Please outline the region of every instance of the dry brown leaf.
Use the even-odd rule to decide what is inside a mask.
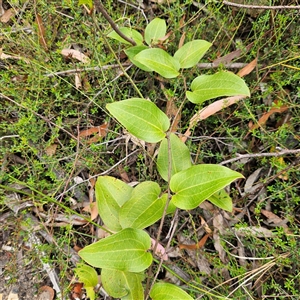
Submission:
[[[88,129],[80,131],[79,136],[79,137],[83,138],[87,137],[91,135],[95,135],[93,137],[88,140],[88,144],[91,144],[96,142],[101,138],[106,136],[108,127],[108,123],[105,123],[99,126],[92,127]]]
[[[8,55],[4,53],[3,52],[1,47],[0,49],[0,59],[20,59],[26,62],[27,64],[28,62],[28,60],[23,57],[19,56],[12,55]]]
[[[184,143],[189,136],[190,136],[191,132],[191,128],[192,128],[200,121],[205,119],[219,111],[231,105],[236,103],[241,100],[246,98],[248,96],[234,96],[226,98],[214,102],[206,107],[202,109],[197,113],[190,119],[190,123],[188,128],[184,134],[181,138],[181,139]]]
[[[220,213],[216,212],[214,215],[213,222],[214,229],[213,238],[214,246],[216,250],[217,252],[218,250],[219,256],[220,258],[223,263],[227,263],[227,258],[226,253],[222,245],[220,235],[223,235],[225,231],[226,226],[225,225],[224,219],[222,215]]]
[[[38,14],[36,14],[36,20],[38,27],[38,35],[39,41],[43,48],[47,51],[48,51],[48,48],[45,37],[45,27],[44,27],[42,19],[40,15]]]
[[[266,228],[262,227],[248,226],[250,227],[246,227],[236,228],[234,229],[235,233],[239,236],[245,237],[246,236],[253,236],[261,238],[270,237],[270,238],[275,236],[275,234],[270,230]]]
[[[82,86],[81,77],[79,73],[75,73],[75,87],[78,89],[82,88]]]
[[[53,144],[49,146],[45,149],[45,154],[46,152],[47,156],[51,156],[50,157],[54,155],[56,152],[56,150],[58,146],[58,144]]]
[[[74,58],[80,61],[81,62],[85,63],[89,63],[91,59],[84,54],[77,50],[73,49],[63,49],[61,52],[62,55],[68,58]]]
[[[212,236],[209,234],[205,234],[199,242],[195,244],[179,244],[179,247],[180,249],[195,250],[202,248],[205,244],[209,236]]]
[[[237,58],[242,54],[246,53],[247,52],[252,48],[253,44],[253,42],[245,47],[245,49],[238,49],[228,54],[213,61],[213,65],[216,66],[220,65],[221,64],[229,64],[232,60]]]
[[[287,110],[289,107],[285,105],[280,106],[282,107],[272,107],[269,112],[264,113],[257,122],[256,124],[251,124],[249,130],[251,131],[259,128],[264,125],[272,114],[277,113],[281,113]],[[277,104],[277,102],[275,99],[274,103]],[[248,133],[246,136],[250,133],[248,131]]]
[[[88,129],[80,131],[79,136],[80,137],[88,137],[88,136],[96,134],[96,133],[102,137],[106,137],[105,136],[107,132],[108,123],[105,123],[99,126],[92,127]]]
[[[164,247],[159,243],[157,243],[157,248],[156,246],[155,254],[162,258],[162,259],[166,261],[168,260],[168,256]],[[151,249],[153,250],[155,246],[156,242],[156,240],[152,238],[151,239]]]
[[[7,300],[19,300],[18,294],[14,293],[10,293],[8,296]]]
[[[39,290],[38,296],[38,300],[53,300],[55,295],[55,293],[53,289],[54,288],[52,288],[48,286],[42,286]]]
[[[9,9],[5,11],[3,15],[1,16],[0,21],[0,22],[5,23],[9,22],[10,19],[16,15],[16,10],[12,8],[9,8]]]
[[[181,37],[179,42],[178,49],[179,49],[183,46],[185,39],[186,35],[186,31],[185,33],[184,31]]]
[[[252,72],[255,67],[256,67],[257,63],[257,58],[256,58],[248,64],[237,73],[238,76],[243,77],[247,75]]]
[[[204,229],[207,234],[212,234],[212,231],[202,216],[200,216],[201,224],[202,225]]]
[[[90,213],[91,217],[90,216],[91,220],[95,220],[97,218],[98,214],[98,207],[96,202],[93,202],[83,208],[83,211]]]

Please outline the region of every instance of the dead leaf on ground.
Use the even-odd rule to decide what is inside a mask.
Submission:
[[[248,45],[243,49],[238,49],[228,54],[214,60],[213,63],[214,66],[217,66],[221,64],[229,64],[232,60],[237,58],[243,54],[247,53],[252,47],[254,43],[252,43]]]
[[[181,249],[196,250],[197,250],[203,247],[205,244],[209,236],[211,236],[211,234],[205,234],[199,242],[195,244],[179,244],[179,248]]]
[[[27,64],[28,62],[28,60],[26,58],[19,56],[12,55],[8,55],[4,53],[3,52],[1,47],[0,49],[0,59],[4,60],[5,59],[19,59],[25,61]]]
[[[9,22],[11,18],[15,16],[17,12],[15,9],[11,8],[9,8],[9,9],[5,11],[3,15],[1,16],[0,21],[0,22],[5,23]]]
[[[219,254],[219,257],[223,263],[227,263],[227,256],[222,244],[221,240],[220,235],[223,235],[225,232],[225,228],[226,228],[223,216],[220,213],[216,212],[213,219],[213,224],[214,228],[213,237],[214,246],[216,250]]]
[[[237,235],[242,237],[253,236],[260,238],[264,238],[268,237],[270,238],[275,236],[275,234],[270,230],[266,228],[262,227],[249,226],[247,227],[235,228],[234,230]]]
[[[98,214],[98,207],[96,202],[93,202],[83,208],[83,211],[90,213],[91,217],[90,215],[91,220],[95,220],[97,218]]]
[[[51,156],[55,155],[57,147],[58,147],[58,144],[53,144],[49,146],[45,149],[45,151],[46,155],[50,157],[53,157]]]
[[[48,286],[44,286],[39,289],[38,300],[53,300],[55,295],[55,293],[53,289],[54,288],[52,288]]]
[[[155,252],[156,256],[157,255],[165,261],[169,260],[168,259],[168,256],[166,252],[166,249],[159,243],[158,242]],[[152,238],[151,239],[151,248],[153,251],[156,243],[156,240]]]
[[[86,56],[86,55],[79,51],[74,49],[63,49],[62,51],[61,49],[61,54],[67,58],[74,58],[81,62],[86,63],[86,64],[90,62],[90,58]]]
[[[238,76],[243,77],[247,75],[252,72],[255,67],[256,67],[257,63],[257,58],[256,58],[248,64],[237,73]]]
[[[48,48],[45,37],[45,28],[43,24],[42,17],[38,14],[36,14],[36,20],[38,27],[38,35],[39,41],[43,48],[47,51],[48,51]]]
[[[252,125],[249,129],[249,130],[253,130],[258,128],[264,125],[272,114],[277,113],[281,113],[285,111],[289,108],[287,105],[283,105],[279,107],[277,107],[275,106],[270,109],[270,111],[263,114],[257,122],[257,123]],[[275,105],[277,101],[274,101]]]
[[[79,136],[81,138],[85,138],[91,135],[95,135],[93,137],[88,140],[88,144],[91,144],[96,142],[101,138],[106,136],[108,127],[108,123],[104,123],[104,124],[80,131]]]
[[[206,107],[203,108],[190,119],[190,123],[188,128],[184,134],[181,138],[181,139],[184,143],[191,134],[191,129],[200,121],[205,119],[219,111],[227,107],[240,101],[241,100],[246,98],[248,96],[239,95],[241,96],[237,96],[227,97],[227,98],[216,101]]]

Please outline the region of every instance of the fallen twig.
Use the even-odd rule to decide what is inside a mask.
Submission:
[[[223,4],[227,5],[241,8],[256,9],[264,9],[271,10],[288,9],[293,9],[298,10],[300,9],[300,5],[292,6],[283,5],[275,6],[256,5],[252,5],[242,4],[234,3],[227,1],[223,1]]]
[[[251,158],[270,157],[277,157],[286,155],[291,154],[296,154],[300,153],[300,149],[296,149],[292,150],[286,149],[288,150],[284,150],[277,152],[264,153],[246,154],[241,154],[237,153],[237,157],[221,162],[220,165],[223,165],[240,160],[246,158]]]

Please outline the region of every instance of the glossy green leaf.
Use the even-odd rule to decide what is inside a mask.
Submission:
[[[151,72],[152,70],[149,68],[148,68],[134,59],[135,56],[139,53],[144,50],[149,49],[147,46],[143,45],[137,45],[139,46],[134,46],[129,48],[125,50],[126,55],[127,55],[131,62],[142,70],[147,72]]]
[[[95,298],[95,294],[94,289],[98,283],[98,277],[97,273],[94,268],[84,264],[78,264],[74,270],[76,274],[79,279],[80,280],[78,281],[83,283],[87,293],[87,296],[91,299],[89,300],[94,300]]]
[[[151,265],[152,261],[152,255],[147,251],[150,247],[151,242],[148,234],[142,230],[130,228],[127,228],[123,230],[88,246],[78,252],[80,257],[89,264],[95,267],[100,268],[113,269],[130,272],[139,272],[143,271]]]
[[[211,43],[208,42],[204,40],[194,40],[185,44],[179,49],[178,49],[174,55],[174,59],[175,58],[179,61],[181,68],[190,68],[196,65],[199,61],[204,55],[211,46]]]
[[[159,39],[164,37],[166,35],[166,31],[167,29],[165,20],[158,18],[154,18],[147,26],[145,30],[145,40],[148,45],[155,44]]]
[[[134,29],[126,27],[120,27],[119,30],[127,37],[131,39],[136,42],[137,45],[141,45],[143,42],[143,38],[141,34],[137,31]],[[116,40],[122,43],[131,45],[131,43],[130,43],[124,39],[114,31],[111,31],[107,36]]]
[[[144,99],[138,98],[133,98],[127,100],[111,103],[106,106],[110,113],[133,135],[140,139],[150,143],[155,143],[161,141],[165,136],[167,131],[170,126],[170,122],[166,114],[161,111],[153,102]]]
[[[134,188],[131,198],[123,205],[120,211],[119,217],[120,223],[123,228],[131,227],[132,228],[142,229],[147,227],[153,224],[161,218],[166,204],[167,198],[166,194],[160,197],[161,189],[156,182],[147,181],[141,183]]]
[[[190,168],[176,174],[171,178],[170,185],[171,190],[175,193],[172,198],[172,202],[179,208],[188,210],[196,208],[199,204],[207,199],[212,195],[226,186],[236,179],[244,177],[240,173],[233,171],[226,167],[218,165],[208,164],[203,164],[190,167]]]
[[[200,104],[207,100],[212,99],[217,97],[230,96],[242,95],[246,96],[250,96],[250,91],[243,79],[233,73],[225,71],[221,71],[213,75],[203,75],[199,76],[192,81],[191,88],[192,92],[188,91],[186,93],[188,100],[196,104]]]
[[[118,231],[122,229],[121,225],[119,223],[119,212],[121,207],[124,203],[130,199],[133,188],[128,185],[122,181],[110,176],[100,176],[97,180],[95,187],[95,194],[98,207],[98,211],[101,218],[104,223],[110,230],[114,231]]]
[[[168,181],[169,163],[169,154],[171,159],[171,176],[181,171],[191,167],[191,159],[189,149],[174,133],[170,133],[170,150],[168,146],[168,142],[167,138],[163,139],[160,146],[158,154],[157,163],[158,172],[164,180]]]
[[[170,55],[165,51],[163,49],[157,48],[152,48],[150,49],[144,50],[142,51],[134,57],[135,58],[133,59],[142,64],[153,71],[157,72],[159,74],[163,77],[168,78],[174,78],[178,76],[179,74],[180,65],[177,59],[176,59]]]
[[[176,300],[192,300],[194,299],[190,296],[183,290],[175,285],[168,283],[160,282],[162,283],[155,283],[150,293],[150,297],[154,300],[171,300],[169,299]]]
[[[107,293],[111,296],[115,298],[120,298],[123,300],[144,300],[144,294],[143,287],[141,283],[144,276],[141,274],[109,269],[102,269],[101,274],[101,280],[104,288]]]
[[[207,199],[209,201],[218,207],[222,209],[227,211],[232,212],[233,207],[231,198],[224,189],[222,189],[212,195]]]

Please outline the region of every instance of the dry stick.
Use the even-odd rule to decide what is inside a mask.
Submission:
[[[293,9],[297,10],[300,9],[300,5],[294,6],[272,6],[256,5],[252,5],[240,4],[234,3],[227,1],[223,1],[223,4],[227,5],[241,8],[256,9],[264,9],[271,10],[288,9]]]
[[[62,71],[48,73],[43,76],[50,77],[66,75],[72,75],[73,73],[77,73],[89,71],[98,71],[112,69],[116,68],[120,68],[120,65],[118,64],[114,64],[110,65],[107,65],[100,67],[99,66],[86,68],[77,69],[73,69]],[[130,66],[130,63],[125,63],[121,65],[124,67]]]
[[[99,10],[107,21],[108,21],[111,26],[115,31],[118,35],[130,43],[134,46],[136,46],[136,42],[128,37],[122,33],[112,19],[106,11],[105,9],[99,0],[95,0],[94,2],[96,10]]]
[[[269,157],[277,157],[290,154],[296,154],[300,153],[300,149],[289,150],[287,149],[288,150],[283,150],[279,152],[262,153],[252,154],[238,154],[237,152],[238,157],[236,157],[222,162],[218,165],[223,165],[240,160],[246,158],[250,158]]]

